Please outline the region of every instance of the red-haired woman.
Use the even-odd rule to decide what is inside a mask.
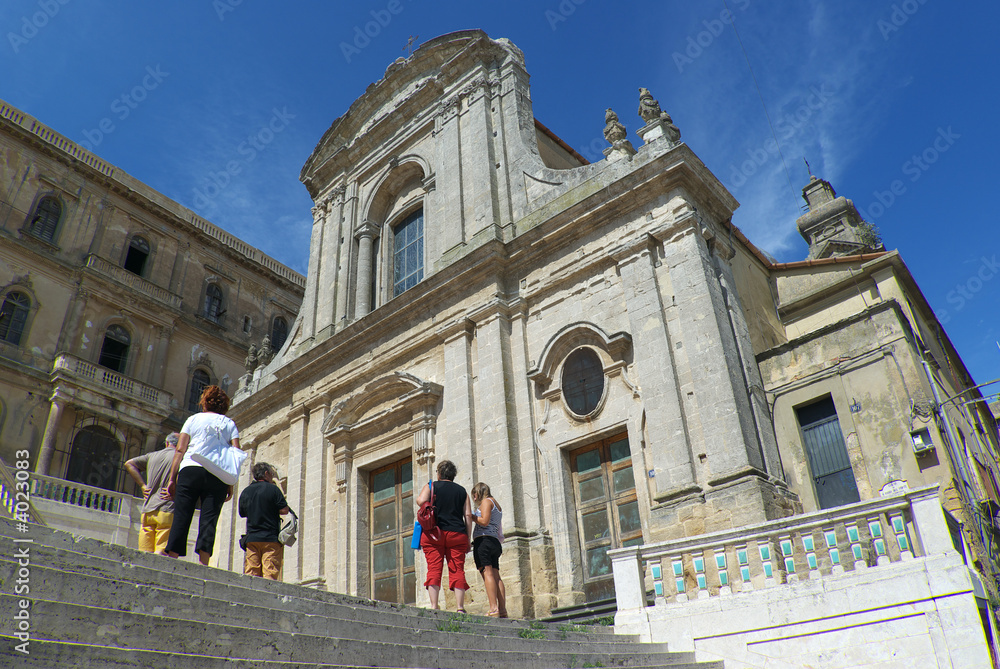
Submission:
[[[186,555],[187,539],[193,514],[200,500],[199,532],[195,547],[202,565],[207,565],[213,549],[217,521],[223,505],[233,496],[233,488],[222,481],[193,459],[188,451],[189,446],[196,451],[204,445],[220,439],[232,447],[239,448],[239,435],[235,423],[225,415],[229,407],[229,398],[219,386],[211,385],[204,388],[199,403],[202,411],[189,417],[182,427],[169,477],[168,492],[174,498],[174,517],[165,553],[174,558]]]

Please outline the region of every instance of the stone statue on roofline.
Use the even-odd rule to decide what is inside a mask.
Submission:
[[[271,341],[269,335],[265,334],[262,340],[260,350],[258,356],[262,367],[270,363],[274,356],[274,352],[271,345]]]
[[[613,162],[624,158],[629,160],[636,152],[627,138],[627,132],[623,124],[621,124],[617,115],[611,108],[607,108],[605,115],[606,126],[603,132],[605,139],[611,144],[610,148],[604,150],[604,154],[609,162]]]
[[[681,133],[678,127],[674,125],[672,119],[668,113],[661,110],[659,103],[653,97],[647,88],[639,87],[640,103],[638,111],[638,115],[642,118],[646,125],[637,132],[645,143],[649,143],[661,137],[665,137],[674,144],[680,140]]]
[[[259,361],[256,346],[252,343],[251,343],[248,350],[248,354],[245,360],[245,368],[248,375],[252,375],[253,373],[259,365]]]

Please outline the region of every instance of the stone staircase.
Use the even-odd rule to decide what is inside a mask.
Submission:
[[[0,666],[51,668],[62,667],[162,667],[198,669],[379,667],[476,668],[671,667],[675,669],[722,669],[721,662],[696,663],[692,653],[670,653],[664,644],[644,644],[606,628],[497,619],[383,603],[255,578],[149,554],[36,525],[22,525],[0,517]],[[25,621],[27,617],[28,646],[17,635]],[[30,599],[30,607],[22,609],[23,599]]]

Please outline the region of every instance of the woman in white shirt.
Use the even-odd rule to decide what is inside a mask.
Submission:
[[[214,440],[220,440],[232,447],[239,448],[239,435],[235,423],[225,415],[229,407],[229,397],[218,386],[210,385],[203,390],[199,403],[202,411],[189,417],[182,427],[169,477],[168,494],[174,498],[174,518],[166,548],[167,555],[174,558],[186,556],[187,538],[193,514],[200,501],[199,531],[195,547],[202,565],[207,565],[213,549],[216,526],[222,507],[233,496],[233,488],[219,479],[191,457],[189,450],[197,452]]]
[[[472,488],[471,496],[476,508],[474,512],[475,526],[473,532],[473,555],[477,568],[483,577],[490,609],[488,615],[492,617],[507,618],[508,614],[506,609],[505,588],[499,572],[499,558],[502,553],[501,543],[503,539],[502,526],[502,509],[492,496],[489,486],[480,481]]]

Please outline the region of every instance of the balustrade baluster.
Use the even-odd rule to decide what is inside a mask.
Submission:
[[[695,573],[696,582],[698,589],[698,598],[707,598],[709,595],[707,588],[706,562],[703,554],[695,554],[692,561]]]
[[[715,562],[719,580],[720,590],[720,595],[731,594],[732,590],[730,586],[727,567],[727,558],[725,548],[715,549]]]
[[[769,540],[766,540],[758,542],[758,549],[762,564],[762,569],[765,579],[765,587],[769,587],[775,585],[773,566],[771,559],[772,549]]]
[[[856,525],[846,526],[847,537],[851,545],[852,554],[854,561],[854,570],[867,568],[867,564],[864,557],[860,542],[860,534]]]
[[[741,590],[745,591],[752,590],[753,588],[749,563],[749,554],[748,547],[744,545],[736,547],[736,554],[739,567],[741,582]]]
[[[832,568],[832,573],[835,574],[843,573],[844,569],[841,563],[840,550],[838,544],[837,533],[835,528],[831,528],[824,531],[824,536],[830,559]]]
[[[895,535],[898,547],[900,551],[900,556],[902,560],[908,560],[914,558],[907,532],[907,527],[902,515],[895,515],[890,518],[891,525]]]
[[[687,597],[685,584],[683,562],[683,557],[675,557],[671,561],[677,595],[677,601],[687,601]]]
[[[876,517],[868,520],[868,525],[869,531],[872,538],[872,542],[875,553],[877,557],[876,561],[878,565],[882,565],[889,564],[890,560],[888,555],[884,538],[880,519]]]
[[[803,533],[801,537],[803,548],[806,554],[806,560],[809,570],[809,579],[819,578],[818,563],[815,551],[815,545],[814,538],[811,533]]]

